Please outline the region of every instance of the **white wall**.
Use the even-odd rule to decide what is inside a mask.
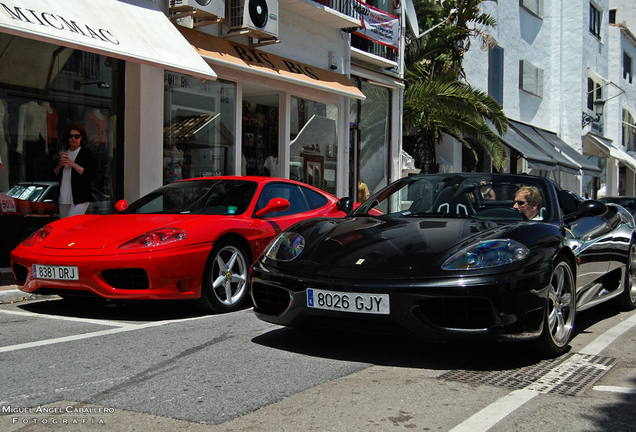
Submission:
[[[589,31],[589,16],[590,0],[572,0],[566,2],[557,0],[545,0],[542,17],[535,16],[520,6],[518,1],[482,2],[482,11],[496,18],[498,25],[491,33],[504,51],[504,81],[503,110],[509,118],[549,130],[558,134],[561,139],[578,151],[582,152],[582,136],[590,131],[590,125],[583,129],[581,125],[582,115],[587,105],[587,86],[588,68],[607,80],[610,68],[616,68],[619,60],[613,51],[610,60],[610,29],[608,23],[609,0],[591,0],[596,7],[602,11],[600,40]],[[470,49],[465,56],[464,66],[468,83],[486,91],[488,90],[488,53],[480,50],[478,41],[474,40]],[[543,98],[519,90],[519,60],[526,60],[544,71]],[[603,129],[608,138],[615,136],[618,129],[615,119],[608,120],[609,116],[605,114],[602,119]],[[619,172],[610,167],[608,187],[616,187]],[[622,0],[633,8],[634,0]],[[613,165],[614,159],[608,165]]]
[[[163,184],[163,117],[163,89],[164,73],[163,69],[137,63],[127,62],[126,67],[126,85],[124,137],[125,141],[124,171],[125,199],[130,202],[159,187]]]
[[[609,9],[617,9],[616,24],[625,24],[632,32],[636,32],[636,5],[634,0],[609,0]]]
[[[335,52],[338,62],[338,67],[334,72],[348,74],[348,36],[339,29],[328,26],[285,9],[281,5],[279,11],[279,43],[260,45],[255,44],[254,48],[314,66],[329,70],[329,52]],[[197,30],[217,36],[221,36],[223,31],[218,24],[196,28]],[[250,38],[243,36],[228,38],[233,42],[245,45],[250,45]]]

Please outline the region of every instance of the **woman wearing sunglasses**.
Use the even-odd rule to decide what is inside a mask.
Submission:
[[[69,216],[80,215],[85,213],[91,200],[92,194],[91,182],[95,176],[96,164],[92,152],[84,146],[88,141],[88,136],[84,127],[76,123],[71,123],[63,130],[62,141],[69,143],[69,150],[62,150],[59,154],[58,164],[54,170],[59,182],[59,208],[60,218]]]

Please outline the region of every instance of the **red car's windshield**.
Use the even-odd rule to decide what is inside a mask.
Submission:
[[[237,215],[245,212],[254,196],[258,186],[256,182],[241,180],[209,180],[193,180],[173,183],[162,187],[150,193],[129,205],[127,209],[120,213],[129,214],[174,214]]]

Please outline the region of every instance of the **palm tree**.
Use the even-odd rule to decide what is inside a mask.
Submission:
[[[475,146],[481,146],[491,158],[495,169],[502,170],[508,166],[507,155],[497,134],[504,135],[507,130],[507,122],[504,112],[495,100],[485,93],[460,80],[463,74],[461,61],[470,41],[470,36],[481,40],[482,48],[492,45],[494,40],[483,30],[487,27],[492,27],[497,24],[489,15],[479,13],[478,5],[482,0],[441,1],[417,0],[415,4],[421,27],[433,28],[424,39],[408,38],[405,57],[406,75],[406,86],[404,98],[404,123],[406,131],[415,131],[415,142],[411,149],[417,167],[422,168],[426,162],[427,154],[445,134],[457,139],[477,157]]]

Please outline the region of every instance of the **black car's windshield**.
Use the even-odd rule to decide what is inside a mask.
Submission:
[[[157,213],[172,214],[225,215],[239,215],[246,211],[257,189],[257,183],[252,181],[238,180],[219,180],[209,179],[207,180],[192,180],[173,183],[162,187],[154,191],[134,202],[122,213],[129,214],[153,214]]]
[[[394,217],[473,217],[482,219],[545,220],[548,211],[546,202],[543,198],[546,194],[541,183],[528,178],[527,182],[522,176],[494,176],[484,175],[480,176],[455,174],[447,175],[430,175],[409,177],[396,182],[372,196],[356,209],[355,214],[372,214],[378,210],[386,215]]]

